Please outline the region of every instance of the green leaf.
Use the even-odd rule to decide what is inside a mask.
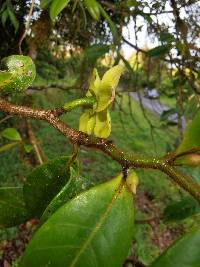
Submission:
[[[51,267],[75,266],[80,267],[95,267],[99,266],[110,267],[121,267],[127,254],[133,234],[133,200],[132,195],[129,191],[126,186],[122,184],[121,177],[118,177],[100,185],[96,186],[72,199],[56,211],[42,226],[35,234],[29,244],[25,252],[21,262],[20,267],[42,267],[46,266]]]
[[[194,231],[185,235],[166,250],[151,266],[152,267],[200,267],[200,229],[198,229]]]
[[[8,10],[6,9],[5,9],[2,14],[1,17],[1,21],[3,26],[5,27],[5,24],[8,18],[9,14]]]
[[[199,139],[200,133],[200,112],[198,112],[193,119],[191,123],[189,123],[186,129],[184,134],[183,139],[176,151],[176,154],[179,154],[196,147],[200,147],[200,137]]]
[[[111,102],[113,101],[115,94],[115,90],[117,86],[121,75],[124,69],[124,67],[120,65],[117,65],[113,67],[106,72],[103,77],[99,88],[96,92],[97,101],[98,105],[96,110],[94,111],[99,112],[103,110],[108,107]]]
[[[25,144],[24,147],[24,149],[26,153],[30,153],[33,149],[33,146],[29,144]]]
[[[30,175],[28,176],[24,185],[24,197],[26,204],[28,210],[32,216],[40,217],[48,205],[55,196],[62,188],[68,181],[70,177],[70,171],[67,165],[68,161],[70,157],[63,156],[54,160],[51,160],[40,166],[34,169]],[[76,165],[74,162],[74,168]]]
[[[92,17],[94,19],[98,21],[100,18],[100,12],[99,3],[95,0],[85,0],[84,3],[89,13]]]
[[[15,141],[20,141],[22,140],[19,132],[14,128],[7,128],[5,129],[1,132],[1,136],[10,140]]]
[[[6,144],[0,147],[0,153],[4,152],[11,149],[16,146],[20,144],[19,143],[17,140],[17,142],[13,142],[8,144]]]
[[[23,198],[23,192],[21,187],[0,187],[0,227],[11,227],[22,223],[26,221],[28,218],[27,212]]]
[[[93,186],[94,186],[94,184],[91,179],[78,175],[77,172],[72,169],[71,170],[71,176],[69,181],[54,198],[47,207],[44,212],[40,220],[40,224],[43,224],[55,211],[65,203],[77,195],[81,192],[86,190]]]
[[[59,15],[60,12],[69,4],[70,0],[53,0],[53,1],[50,8],[50,14],[51,20],[54,20],[57,15]]]
[[[13,25],[15,29],[15,33],[18,31],[19,27],[19,22],[16,17],[12,9],[8,7],[8,13],[10,20]]]
[[[174,40],[175,42],[175,39],[173,35],[171,33],[167,32],[161,32],[160,34],[160,38],[161,42],[172,43]]]
[[[1,63],[0,78],[0,89],[7,93],[13,93],[13,92],[17,93],[25,91],[32,83],[35,78],[36,74],[35,66],[31,58],[27,56],[17,55],[13,55],[2,59]]]
[[[92,61],[96,61],[99,57],[102,57],[105,53],[109,52],[110,46],[105,44],[95,44],[90,46],[84,50],[84,54],[87,59]]]
[[[162,46],[158,46],[146,52],[146,54],[150,57],[161,57],[168,53],[169,53],[169,52],[171,49],[171,45],[160,45]]]
[[[109,26],[112,33],[113,39],[114,44],[118,45],[120,41],[120,39],[117,28],[115,24],[111,19],[107,12],[105,10],[99,2],[99,9],[101,13],[101,14],[108,23]]]
[[[178,201],[174,201],[167,206],[164,211],[163,216],[164,221],[168,222],[179,221],[191,216],[200,212],[200,206],[198,202],[194,199],[190,197],[186,197]]]

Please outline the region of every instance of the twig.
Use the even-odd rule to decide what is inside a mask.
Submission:
[[[0,124],[12,117],[14,116],[11,115],[7,115],[7,116],[0,120]]]
[[[169,160],[164,158],[139,156],[135,154],[122,151],[113,144],[113,143],[106,139],[97,138],[71,128],[67,124],[60,120],[58,116],[55,115],[54,110],[49,110],[35,109],[28,107],[24,106],[20,106],[14,105],[4,100],[0,99],[0,109],[13,115],[18,115],[27,118],[31,118],[46,121],[70,140],[74,144],[82,145],[87,147],[96,149],[102,151],[120,164],[124,167],[144,168],[151,169],[156,169],[161,171],[166,174],[174,181],[178,184],[189,193],[200,203],[200,185],[194,181],[191,177],[185,175],[175,168],[175,163]]]
[[[26,36],[29,29],[31,19],[33,11],[34,6],[35,4],[35,0],[32,0],[29,12],[27,21],[25,25],[25,30],[21,37],[19,41],[19,53],[22,54],[23,54],[22,51],[21,47],[22,43]]]

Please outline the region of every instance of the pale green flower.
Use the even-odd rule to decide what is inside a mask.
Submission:
[[[79,130],[86,133],[90,135],[92,134],[98,137],[102,138],[106,138],[110,135],[111,131],[111,120],[108,108],[110,104],[114,99],[115,95],[115,90],[118,84],[119,80],[124,68],[120,65],[116,65],[110,69],[106,72],[101,80],[96,69],[95,68],[90,82],[88,93],[87,91],[86,96],[88,97],[93,96],[96,98],[96,102],[91,109],[86,109],[80,118],[79,126]]]

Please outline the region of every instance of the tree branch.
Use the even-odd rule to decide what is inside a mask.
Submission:
[[[47,122],[69,139],[72,143],[100,150],[122,165],[122,167],[146,168],[155,169],[159,170],[166,174],[174,181],[178,184],[195,198],[200,204],[200,185],[193,181],[191,177],[187,176],[176,169],[174,165],[175,163],[166,157],[162,158],[154,157],[149,158],[130,153],[127,153],[119,149],[110,141],[105,139],[97,138],[71,128],[58,117],[61,114],[54,111],[60,110],[58,109],[49,110],[35,109],[24,106],[18,106],[10,103],[4,100],[0,99],[0,110],[10,113],[12,115],[18,115],[26,118],[30,118],[42,120]]]

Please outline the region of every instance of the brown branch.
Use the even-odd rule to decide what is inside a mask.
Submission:
[[[4,100],[0,99],[0,110],[7,112],[13,115],[18,115],[26,118],[30,118],[42,120],[47,122],[69,139],[72,143],[100,150],[122,165],[122,167],[147,168],[156,169],[161,171],[166,174],[174,181],[178,184],[195,198],[200,204],[200,185],[194,182],[192,178],[183,174],[171,164],[175,164],[169,160],[165,158],[159,158],[155,157],[147,158],[139,156],[135,154],[129,153],[124,152],[119,149],[110,141],[105,139],[97,138],[71,128],[67,124],[60,120],[58,116],[54,111],[58,109],[50,110],[35,109],[28,107],[24,106],[20,106],[14,105]]]

